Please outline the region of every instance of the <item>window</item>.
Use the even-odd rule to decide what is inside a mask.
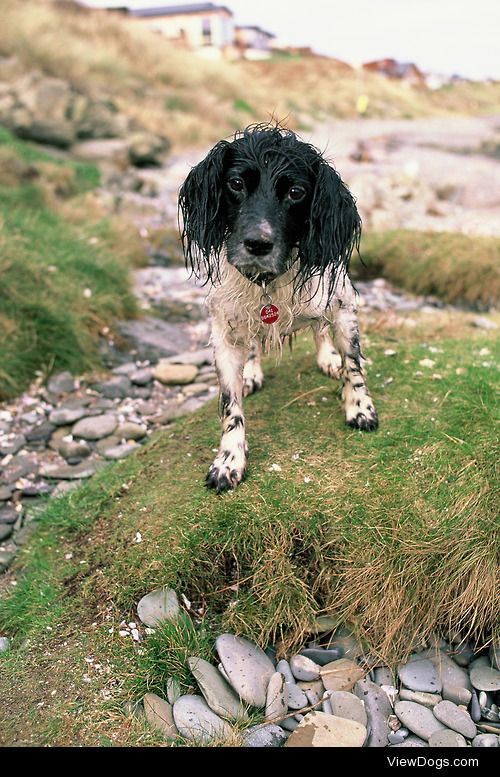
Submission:
[[[208,46],[212,45],[212,37],[211,22],[210,18],[202,18],[202,41],[204,46]]]

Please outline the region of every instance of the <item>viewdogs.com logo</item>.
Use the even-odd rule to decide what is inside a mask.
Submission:
[[[455,767],[460,766],[474,767],[479,765],[479,760],[476,758],[456,758],[452,759],[444,758],[432,758],[425,756],[420,756],[409,758],[403,758],[395,756],[387,756],[387,760],[390,767],[432,767],[439,770],[451,766]]]

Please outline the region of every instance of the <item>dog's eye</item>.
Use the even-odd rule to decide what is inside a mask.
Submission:
[[[237,192],[241,192],[244,188],[244,182],[241,178],[237,177],[236,177],[229,179],[228,184],[229,188],[233,191]]]
[[[306,192],[302,187],[298,186],[294,186],[290,188],[288,194],[289,198],[294,201],[299,201],[305,196]]]

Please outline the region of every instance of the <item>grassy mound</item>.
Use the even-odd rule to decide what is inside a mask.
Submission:
[[[74,163],[61,163],[15,139],[0,127],[0,280],[2,291],[0,298],[0,400],[19,394],[39,371],[46,372],[56,368],[66,368],[80,372],[97,364],[97,333],[105,325],[111,324],[114,318],[133,315],[136,303],[129,288],[128,269],[141,250],[130,229],[102,217],[102,213],[91,191],[99,181],[98,171],[92,166]]]
[[[366,355],[373,359],[369,380],[381,420],[380,430],[368,436],[345,428],[334,388],[316,369],[310,340],[301,335],[295,351],[277,368],[269,362],[265,390],[246,401],[251,459],[247,481],[236,491],[218,498],[203,487],[204,474],[219,436],[215,402],[168,428],[133,458],[110,467],[76,492],[48,506],[37,532],[18,558],[16,585],[5,582],[6,595],[0,605],[0,629],[15,636],[12,651],[3,658],[0,691],[5,721],[0,728],[5,738],[31,736],[31,742],[62,743],[145,742],[145,733],[121,713],[123,702],[150,690],[164,694],[166,675],[175,674],[186,689],[193,682],[185,668],[185,655],[198,651],[208,657],[214,633],[224,629],[245,635],[262,645],[274,642],[282,651],[301,643],[318,613],[333,615],[340,624],[348,624],[373,652],[393,662],[409,652],[413,643],[440,629],[459,630],[481,644],[497,625],[495,602],[499,529],[495,488],[493,336],[471,329],[464,316],[443,314],[408,333],[381,329],[364,340]],[[137,647],[117,634],[120,620],[136,620],[135,604],[145,592],[167,584],[186,596],[203,624],[202,630],[164,628]],[[27,726],[26,709],[45,701]],[[42,672],[44,665],[54,668],[48,681]],[[384,356],[388,343],[397,355]]]
[[[359,277],[372,277],[381,276],[413,293],[424,295],[434,295],[449,303],[464,303],[475,306],[486,307],[498,305],[500,298],[500,239],[443,232],[423,232],[407,230],[395,230],[385,232],[364,234],[361,246],[361,254],[366,265],[355,262],[355,271]]]

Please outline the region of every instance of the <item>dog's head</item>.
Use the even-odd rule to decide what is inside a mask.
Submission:
[[[298,285],[302,286],[313,276],[323,276],[327,269],[333,270],[330,276],[333,284],[340,268],[347,268],[353,249],[359,242],[361,223],[353,197],[337,173],[314,147],[299,140],[292,131],[265,125],[254,125],[236,135],[233,141],[220,141],[210,152],[205,159],[192,169],[180,190],[179,205],[183,220],[182,234],[186,261],[198,278],[204,271],[209,281],[216,283],[219,278],[219,256],[225,244],[228,262],[254,282],[271,281],[286,272],[294,261],[299,261]]]

